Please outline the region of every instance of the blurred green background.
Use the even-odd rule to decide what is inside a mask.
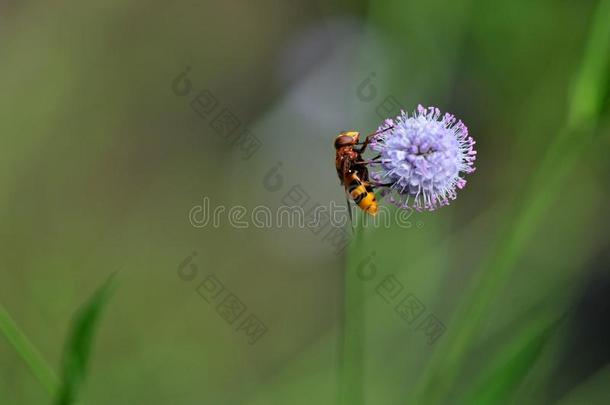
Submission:
[[[62,352],[75,312],[110,275],[120,269],[118,286],[101,319],[81,400],[85,404],[226,404],[585,403],[608,403],[610,275],[608,204],[610,200],[608,56],[608,2],[586,1],[321,1],[141,2],[13,1],[0,2],[0,213],[1,219],[0,302],[54,370],[60,369]],[[345,202],[333,166],[333,136],[347,128],[371,133],[383,119],[378,108],[391,99],[411,111],[419,103],[452,112],[465,121],[478,145],[477,171],[453,204],[433,213],[413,213],[411,228],[359,229],[344,253],[321,234],[298,228],[235,229],[224,218],[219,226],[192,227],[188,212],[208,197],[212,206],[278,207],[294,185],[306,190],[310,203]],[[7,340],[0,337],[0,404],[46,404],[53,400]],[[384,277],[391,274],[446,326],[446,332],[432,345],[415,323],[406,323],[376,291]],[[232,293],[266,326],[267,332],[253,345],[237,322],[229,325],[196,290],[207,275],[214,275]],[[216,114],[226,107],[261,144],[253,155],[219,135],[212,125],[214,113],[202,118],[190,106],[193,96],[207,89],[217,102]],[[190,282],[179,277],[180,264],[195,251],[196,274]],[[187,67],[191,92],[178,96],[172,86]],[[358,269],[373,265],[377,274],[370,282],[354,278]],[[511,392],[501,400],[485,390]]]

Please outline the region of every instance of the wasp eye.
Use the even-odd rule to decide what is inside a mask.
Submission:
[[[335,140],[335,148],[338,148],[353,145],[357,142],[355,140],[352,136],[340,134]]]

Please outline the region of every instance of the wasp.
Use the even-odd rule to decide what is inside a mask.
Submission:
[[[334,145],[336,152],[335,163],[337,172],[341,185],[343,185],[347,194],[361,210],[373,216],[378,212],[378,205],[374,190],[374,184],[369,181],[369,177],[368,170],[366,165],[372,161],[363,160],[363,154],[371,140],[376,136],[381,133],[392,128],[390,127],[369,135],[365,139],[363,143],[359,143],[360,134],[356,131],[343,131],[335,138]]]

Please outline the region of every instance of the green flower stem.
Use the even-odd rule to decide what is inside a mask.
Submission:
[[[0,330],[2,333],[24,361],[34,375],[50,394],[54,395],[59,385],[59,381],[57,376],[53,370],[43,358],[41,354],[27,337],[19,328],[4,307],[0,303]]]
[[[608,80],[610,48],[610,0],[601,0],[595,14],[581,67],[577,75],[568,109],[568,117],[565,129],[556,137],[531,182],[511,225],[507,226],[495,248],[495,252],[484,261],[478,270],[472,289],[465,295],[465,300],[455,317],[459,322],[452,323],[448,329],[450,336],[444,339],[445,345],[436,352],[423,379],[418,398],[418,403],[440,403],[451,388],[461,369],[462,362],[469,353],[469,348],[476,343],[476,337],[481,321],[485,318],[490,304],[524,250],[544,211],[562,189],[565,179],[577,163],[582,151],[592,142],[602,106],[605,86]]]
[[[359,247],[362,243],[362,228],[354,237],[348,256],[347,270],[344,275],[344,296],[342,342],[341,352],[339,404],[350,405],[359,405],[364,403],[364,360],[365,338],[365,308],[364,304],[365,294],[363,283],[355,273],[348,271],[356,268],[353,262],[358,260]]]

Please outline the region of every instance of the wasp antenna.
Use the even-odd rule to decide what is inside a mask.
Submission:
[[[395,127],[393,126],[391,126],[383,129],[370,134],[368,137],[380,134],[393,128]]]

